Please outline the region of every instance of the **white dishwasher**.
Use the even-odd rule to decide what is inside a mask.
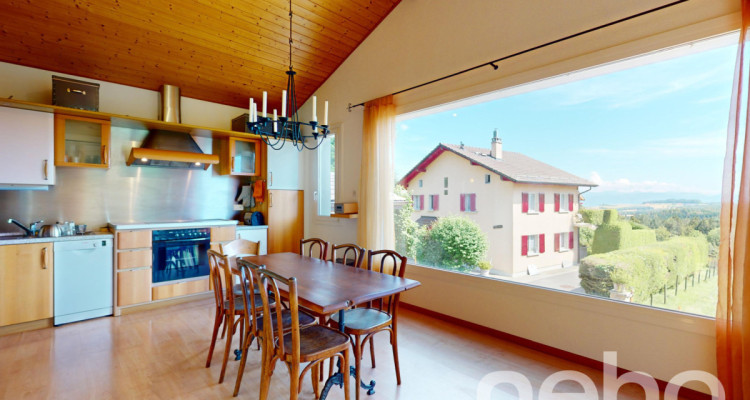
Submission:
[[[103,239],[89,239],[54,242],[54,325],[58,325],[113,314],[113,259],[112,238]]]

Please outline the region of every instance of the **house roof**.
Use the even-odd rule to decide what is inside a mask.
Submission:
[[[471,164],[480,166],[499,175],[505,180],[520,183],[551,184],[573,186],[598,186],[597,184],[517,152],[502,151],[502,158],[496,159],[490,156],[490,149],[441,143],[403,177],[399,183],[406,187],[421,172],[425,172],[427,167],[431,163],[443,153],[448,151],[468,160]]]

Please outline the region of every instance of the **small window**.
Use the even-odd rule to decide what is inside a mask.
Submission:
[[[419,180],[418,181],[418,187],[421,187],[419,188],[423,187],[423,180],[421,179]]]
[[[444,177],[444,188],[448,188],[448,177]]]
[[[545,251],[545,234],[536,234],[534,235],[525,235],[521,237],[521,252],[522,256],[532,256],[544,253]]]
[[[522,213],[535,214],[544,212],[544,206],[545,198],[544,193],[522,193]]]
[[[476,194],[460,194],[460,210],[464,212],[476,212]]]
[[[413,209],[416,211],[420,211],[424,209],[424,196],[422,195],[412,195]]]
[[[568,212],[569,204],[568,199],[569,201],[568,195],[563,193],[562,193],[560,194],[559,195],[559,212]]]
[[[335,212],[335,207],[336,177],[336,145],[335,136],[328,134],[329,140],[324,140],[320,145],[317,152],[318,158],[318,216],[329,216]]]
[[[491,176],[490,174],[486,174],[485,177],[485,183],[488,184],[491,182]]]
[[[444,195],[448,195],[448,190],[444,190]]]

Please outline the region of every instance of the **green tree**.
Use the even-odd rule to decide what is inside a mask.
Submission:
[[[595,230],[586,226],[579,228],[579,241],[580,245],[590,248],[592,244]]]
[[[671,238],[673,236],[672,235],[669,230],[665,227],[663,226],[659,226],[655,231],[657,241],[665,241]]]
[[[407,203],[401,208],[394,211],[394,226],[396,251],[405,256],[413,260],[417,258],[417,250],[420,234],[420,228],[418,224],[411,219],[413,208],[411,197],[406,189],[400,185],[396,185],[394,189],[394,194],[405,199]]]
[[[453,269],[473,268],[477,266],[484,258],[489,245],[485,234],[475,222],[463,217],[444,217],[437,220],[430,229],[424,232],[418,246],[417,259],[420,263]]]

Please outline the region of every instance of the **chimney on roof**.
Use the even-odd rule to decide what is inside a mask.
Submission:
[[[497,129],[495,129],[494,132],[491,144],[491,149],[490,156],[493,158],[498,159],[502,159],[502,141],[497,135]]]

